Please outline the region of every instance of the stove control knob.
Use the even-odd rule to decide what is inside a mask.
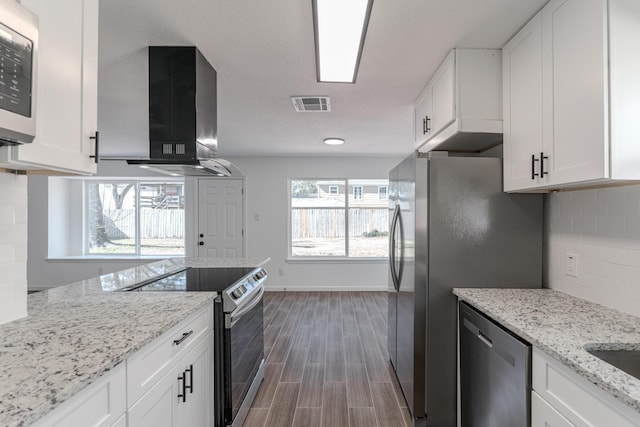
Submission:
[[[240,286],[241,291],[242,289],[242,294],[246,293],[247,289],[246,284],[245,286],[244,284]]]
[[[232,292],[232,296],[236,298],[236,299],[240,298],[243,294],[243,293],[239,287],[238,289],[236,289]]]

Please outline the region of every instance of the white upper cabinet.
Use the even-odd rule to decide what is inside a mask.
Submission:
[[[416,101],[414,108],[414,148],[424,152],[433,150],[468,151],[482,151],[502,142],[501,59],[501,51],[496,49],[464,49],[456,48],[450,52],[431,78]]]
[[[36,137],[32,143],[13,147],[1,147],[0,152],[0,164],[4,167],[23,170],[37,169],[84,174],[96,173],[95,153],[97,125],[97,69],[98,47],[98,0],[23,0],[22,4],[39,16],[39,36],[40,44],[38,69],[36,117]]]
[[[504,143],[503,147],[504,163],[504,182],[506,192],[515,188],[522,189],[541,185],[538,171],[539,153],[543,151],[542,140],[542,61],[541,17],[538,13],[503,49],[503,93],[505,106],[504,111]]]
[[[504,191],[547,190],[640,179],[640,124],[632,115],[640,109],[640,64],[635,57],[640,45],[640,2],[633,0],[552,0],[519,32],[504,46],[503,55],[505,129],[504,140]]]

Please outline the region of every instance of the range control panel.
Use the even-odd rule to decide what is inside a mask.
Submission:
[[[233,285],[223,291],[224,312],[230,312],[236,309],[244,303],[244,302],[252,299],[251,294],[260,290],[263,286],[263,284],[267,277],[267,272],[262,268],[258,267],[239,280]]]

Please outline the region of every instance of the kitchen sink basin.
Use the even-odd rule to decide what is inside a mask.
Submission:
[[[587,348],[585,350],[589,353],[635,377],[636,378],[640,379],[640,349],[617,349]]]

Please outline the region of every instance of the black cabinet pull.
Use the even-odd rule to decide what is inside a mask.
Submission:
[[[176,345],[179,345],[190,336],[193,332],[193,330],[191,330],[191,331],[183,333],[181,338],[175,340],[172,342]]]
[[[94,136],[92,136],[88,137],[92,140],[95,140],[95,155],[90,155],[89,157],[94,159],[95,163],[99,163],[99,131],[96,131]]]
[[[190,367],[185,370],[185,376],[186,378],[186,372],[190,373],[189,374],[189,385],[185,385],[185,389],[189,389],[189,391],[192,395],[193,391],[193,366],[191,363]],[[186,383],[186,379],[185,378],[185,383]]]
[[[431,120],[429,116],[425,116],[425,118],[423,118],[423,135],[429,133],[431,129],[430,128],[430,120]]]
[[[186,373],[185,374],[184,371],[182,375],[178,377],[179,387],[180,390],[180,384],[182,384],[182,393],[177,395],[178,398],[182,398],[182,403],[186,402]]]
[[[543,176],[549,173],[544,170],[544,160],[547,159],[548,161],[548,156],[544,156],[544,154],[542,151],[540,154],[540,176],[543,177],[545,177]]]
[[[536,159],[535,155],[531,155],[531,179],[535,181],[535,177],[539,176],[539,174],[535,173],[535,162],[537,162],[540,160]]]

